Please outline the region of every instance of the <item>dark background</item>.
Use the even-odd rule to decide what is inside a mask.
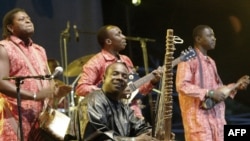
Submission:
[[[106,0],[101,2],[103,3],[103,19],[105,24],[115,24],[120,26],[126,35],[137,37],[155,39],[157,42],[147,42],[147,46],[150,69],[154,68],[163,63],[165,52],[166,29],[174,29],[174,35],[178,36],[184,40],[184,44],[176,45],[175,57],[180,56],[180,52],[192,44],[192,29],[199,24],[206,24],[212,27],[214,30],[217,41],[216,49],[208,53],[216,61],[219,73],[224,83],[226,84],[237,81],[238,78],[245,74],[249,75],[250,69],[249,57],[250,49],[249,45],[250,33],[249,21],[250,11],[250,1],[246,0],[237,1],[231,0],[152,0],[142,0],[141,5],[137,6],[132,5],[129,0]],[[140,41],[129,41],[130,44],[124,52],[130,56],[135,64],[141,67],[144,66]],[[249,89],[246,91],[242,91],[236,96],[236,100],[240,103],[250,107]]]
[[[97,43],[95,34],[99,27],[105,24],[111,24],[118,25],[126,36],[154,39],[156,42],[146,42],[148,61],[150,71],[163,64],[165,52],[166,29],[174,29],[174,35],[179,37],[184,40],[183,44],[174,45],[176,48],[174,56],[178,57],[182,51],[192,45],[192,29],[199,24],[206,24],[213,27],[217,41],[216,49],[209,52],[209,55],[216,61],[218,70],[222,80],[226,84],[237,81],[238,78],[246,74],[250,75],[250,8],[250,0],[153,0],[141,0],[141,5],[137,6],[132,5],[130,0],[31,0],[27,1],[19,0],[0,0],[0,17],[1,20],[5,12],[15,7],[20,7],[25,9],[31,17],[34,23],[36,31],[33,37],[33,40],[43,46],[47,50],[48,58],[52,58],[61,62],[62,58],[59,50],[63,47],[60,43],[61,33],[66,27],[68,22],[70,22],[70,39],[67,45],[67,52],[68,58],[66,58],[68,64],[83,56],[96,53],[101,49]],[[239,114],[250,113],[250,87],[245,91],[241,91],[236,95],[235,102],[229,99],[226,101],[228,109],[226,114],[230,115]],[[144,63],[142,50],[140,42],[128,40],[128,44],[126,49],[122,53],[128,55],[139,69],[137,70],[142,77],[145,74],[144,69]],[[75,39],[72,25],[77,25],[80,35],[80,39],[78,43]],[[74,81],[76,77],[70,77],[70,82]],[[178,97],[174,97],[178,103]],[[175,111],[179,115],[177,106],[177,112]]]

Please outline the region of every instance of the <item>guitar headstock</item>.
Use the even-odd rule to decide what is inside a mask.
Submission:
[[[243,90],[244,89],[246,89],[250,83],[250,76],[246,75],[245,75],[241,77],[237,82],[235,86],[236,87],[237,87]]]
[[[194,49],[191,47],[189,47],[189,48],[181,52],[180,60],[185,61],[187,61],[195,57],[196,57],[196,53]]]

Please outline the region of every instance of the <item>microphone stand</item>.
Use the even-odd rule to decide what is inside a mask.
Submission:
[[[75,116],[71,114],[74,114],[75,104],[75,96],[74,98],[75,94],[75,87],[77,82],[80,78],[81,74],[79,74],[76,79],[75,79],[71,85],[72,87],[70,94],[70,98],[71,100],[69,110],[69,115],[68,113],[69,117]]]
[[[127,40],[138,41],[140,42],[143,54],[144,65],[145,73],[146,74],[150,73],[149,72],[148,65],[148,57],[146,45],[146,42],[155,42],[155,39],[144,38],[138,37],[134,37],[126,36],[126,38]]]
[[[68,61],[67,50],[67,45],[70,39],[70,32],[69,34],[70,28],[70,23],[68,20],[66,29],[63,30],[60,35],[60,48],[61,58],[61,62],[63,67],[67,72],[68,68],[67,70]],[[68,78],[67,77],[63,77],[64,82],[67,84],[69,83],[68,80]]]
[[[143,54],[144,66],[145,71],[145,75],[147,75],[149,73],[148,62],[148,56],[147,51],[146,42],[154,42],[157,40],[148,38],[134,37],[126,36],[126,38],[127,40],[138,41],[140,42]],[[154,112],[153,114],[154,108],[153,110],[154,106],[152,94],[150,95],[148,95],[148,99],[150,106],[150,113],[152,124],[154,121]],[[153,129],[152,132],[154,129],[153,127]]]
[[[145,70],[145,74],[148,74],[149,73],[148,62],[148,55],[147,51],[146,44],[145,40],[140,40],[140,42],[143,54],[144,66]]]
[[[72,86],[71,95],[71,104],[70,104],[73,108],[75,106],[74,97],[75,87],[77,82],[80,78],[81,74],[79,74],[76,79],[75,79],[71,85]]]
[[[67,21],[67,25],[66,29],[63,30],[60,35],[60,46],[61,60],[63,68],[67,71],[68,71],[68,64],[67,47],[68,42],[70,39],[70,23],[71,22]],[[66,101],[64,101],[65,112],[69,112],[70,102],[70,95],[68,95],[66,99]],[[68,77],[63,76],[63,82],[65,82],[65,84],[69,84],[69,80]]]
[[[41,79],[49,79],[50,75],[46,75],[44,76],[41,75],[37,76],[23,76],[11,77],[3,78],[3,80],[15,80],[16,87],[17,97],[18,114],[19,120],[18,118],[19,122],[19,129],[20,137],[21,141],[24,141],[22,126],[21,108],[21,100],[20,89],[20,85],[23,84],[23,80],[26,79],[30,78]]]

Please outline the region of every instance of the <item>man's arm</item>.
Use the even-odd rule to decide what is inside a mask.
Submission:
[[[83,70],[81,74],[80,79],[78,81],[76,88],[76,94],[79,96],[85,96],[89,93],[95,90],[101,89],[97,86],[98,84],[98,79],[101,80],[101,77],[98,71],[98,66],[96,66],[94,62],[90,63],[88,63],[83,66]]]
[[[1,45],[0,46],[0,66],[2,66],[0,70],[0,92],[4,93],[5,94],[10,97],[16,98],[16,86],[14,84],[7,80],[3,80],[4,77],[9,77],[10,66],[9,61],[8,54],[5,48]],[[21,89],[20,92],[21,96],[22,94],[22,99],[27,99],[31,100],[35,99],[33,97],[34,94],[31,92]]]

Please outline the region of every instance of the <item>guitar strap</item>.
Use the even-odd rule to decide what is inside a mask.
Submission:
[[[199,63],[199,67],[200,81],[200,87],[203,88],[204,88],[203,77],[203,71],[200,57],[201,56],[197,55],[197,58]],[[197,52],[196,50],[196,54],[198,54]]]
[[[206,97],[204,101],[203,100],[200,107],[203,109],[208,110],[212,108],[216,103],[215,102],[212,98],[208,97]],[[200,87],[203,88],[204,88],[203,72],[201,61],[199,54],[198,54],[196,50],[197,58],[199,63],[199,67],[200,81]]]
[[[19,53],[23,56],[23,58],[27,64],[30,71],[31,71],[32,75],[37,75],[37,74],[34,68],[31,63],[25,55],[20,46],[14,42],[12,41],[18,48]],[[36,50],[32,47],[32,49],[31,47],[32,51],[35,55],[36,59],[38,62],[42,62],[41,57],[40,59],[39,55]],[[41,90],[43,85],[43,81],[41,80],[36,80],[37,86],[38,84],[38,89]],[[49,102],[49,98],[46,98],[44,101],[43,109],[45,110],[47,107]],[[51,73],[49,69],[48,63],[45,64],[47,65],[46,70],[48,72],[44,72],[47,73],[51,74]],[[56,83],[52,80],[53,81],[49,80],[48,80],[51,86],[54,86],[55,84]],[[41,66],[39,66],[40,71],[43,72],[43,68],[42,70]]]
[[[21,55],[22,55],[24,60],[27,64],[29,68],[29,69],[33,75],[37,75],[37,72],[36,74],[35,70],[32,65],[28,59],[25,55],[24,53],[19,46],[18,44],[17,46],[17,44],[13,42],[18,48],[17,50],[18,50]],[[39,91],[42,87],[42,82],[40,81],[38,82],[37,80],[36,82],[38,86]],[[40,61],[39,59],[38,61]]]

